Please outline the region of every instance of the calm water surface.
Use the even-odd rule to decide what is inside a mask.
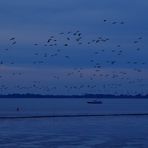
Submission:
[[[20,115],[27,114],[39,114],[43,115],[54,114],[95,114],[114,113],[148,113],[148,99],[102,99],[103,104],[88,104],[87,101],[93,100],[91,99],[0,99],[0,112],[1,116],[4,115],[12,115],[16,114]],[[16,112],[16,111],[17,106],[18,107],[20,108],[20,113]]]
[[[58,118],[32,119],[0,120],[0,147],[5,148],[47,148],[148,148],[148,117],[144,116],[145,117],[133,117],[135,116],[130,117],[123,117],[93,117],[85,118],[87,117],[79,118]]]
[[[53,118],[31,119],[0,119],[0,147],[5,148],[59,148],[148,148],[148,116],[121,116],[119,117],[87,117],[65,118]],[[124,99],[102,100],[104,104],[98,105],[91,105],[86,103],[89,99],[0,99],[0,112],[1,116],[6,116],[15,115],[20,116],[28,114],[60,114],[91,113],[120,113],[140,113],[148,113],[148,100],[135,100]],[[22,109],[18,114],[15,110],[18,105]]]

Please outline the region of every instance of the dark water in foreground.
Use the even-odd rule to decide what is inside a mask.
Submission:
[[[148,117],[134,117],[130,118],[126,117],[101,117],[97,118],[91,117],[89,118],[61,118],[39,119],[32,119],[10,120],[0,120],[0,147],[5,148],[148,148]]]
[[[148,116],[122,116],[118,117],[86,117],[64,118],[53,118],[31,119],[0,119],[0,147],[5,148],[148,148]],[[85,102],[87,101],[83,99],[71,100],[65,99],[61,100],[57,99],[55,100],[41,99],[37,100],[33,99],[29,100],[22,100],[14,99],[16,100],[5,99],[7,100],[2,99],[0,105],[0,112],[1,116],[8,115],[16,115],[18,116],[26,114],[32,115],[33,114],[63,114],[67,113],[71,114],[80,113],[111,113],[124,112],[137,113],[139,112],[144,113],[148,112],[148,100],[103,100],[103,105],[90,105]],[[19,105],[23,109],[18,113],[16,113],[15,108]]]

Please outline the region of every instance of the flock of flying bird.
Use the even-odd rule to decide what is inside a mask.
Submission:
[[[140,92],[136,90],[139,89],[141,94],[146,92],[145,88],[146,84],[144,79],[142,76],[143,68],[148,64],[144,61],[140,60],[135,60],[135,53],[139,58],[141,49],[140,46],[144,37],[139,36],[134,39],[131,43],[131,45],[134,50],[124,49],[124,45],[120,44],[116,44],[112,46],[112,39],[107,37],[101,36],[100,35],[96,36],[91,39],[83,34],[79,29],[75,31],[61,32],[54,35],[50,35],[45,41],[41,42],[32,43],[31,54],[32,60],[30,64],[37,68],[45,66],[52,70],[51,66],[58,65],[58,67],[65,69],[65,67],[68,69],[59,73],[53,74],[47,72],[47,82],[46,84],[42,82],[42,77],[34,80],[32,77],[32,81],[26,85],[20,84],[16,82],[20,80],[18,77],[25,80],[25,74],[21,71],[12,71],[9,75],[17,80],[13,87],[18,92],[31,92],[51,94],[57,93],[59,91],[72,94],[73,93],[108,93],[117,94],[123,92],[127,94],[137,94]],[[17,48],[17,37],[11,37],[8,41],[8,48],[0,49],[0,93],[7,92],[9,89],[9,85],[6,81],[5,75],[2,71],[3,66],[10,66],[12,67],[18,64],[15,60],[10,60],[7,58],[12,55],[8,52]],[[104,23],[109,23],[114,25],[118,24],[123,25],[126,23],[123,21],[116,21],[110,22],[107,20],[103,20]],[[4,53],[9,56],[5,59],[3,57]],[[129,58],[130,51],[133,57]],[[52,84],[52,82],[56,82],[56,84]],[[43,70],[39,68],[40,71]],[[17,52],[17,50],[13,52]]]

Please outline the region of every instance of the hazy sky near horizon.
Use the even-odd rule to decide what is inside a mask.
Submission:
[[[16,0],[1,0],[0,3],[0,93],[7,93],[22,92],[59,94],[64,93],[129,93],[147,93],[148,77],[148,69],[147,59],[148,53],[147,49],[148,31],[148,22],[147,18],[148,8],[148,0],[108,0],[60,0],[28,0],[24,1]],[[72,35],[78,31],[82,34],[79,36]],[[51,44],[47,42],[52,35],[55,39],[51,39]],[[99,39],[99,43],[95,42]],[[110,39],[107,41],[103,40]]]

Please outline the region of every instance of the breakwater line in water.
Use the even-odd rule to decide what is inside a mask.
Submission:
[[[69,115],[71,114],[57,115],[59,114],[55,115],[32,115],[24,116],[26,115],[20,116],[0,116],[0,119],[18,119],[33,118],[67,118],[82,117],[110,117],[125,116],[148,116],[148,113],[122,113],[124,114],[120,113],[121,114],[116,113],[114,114],[75,114]]]

